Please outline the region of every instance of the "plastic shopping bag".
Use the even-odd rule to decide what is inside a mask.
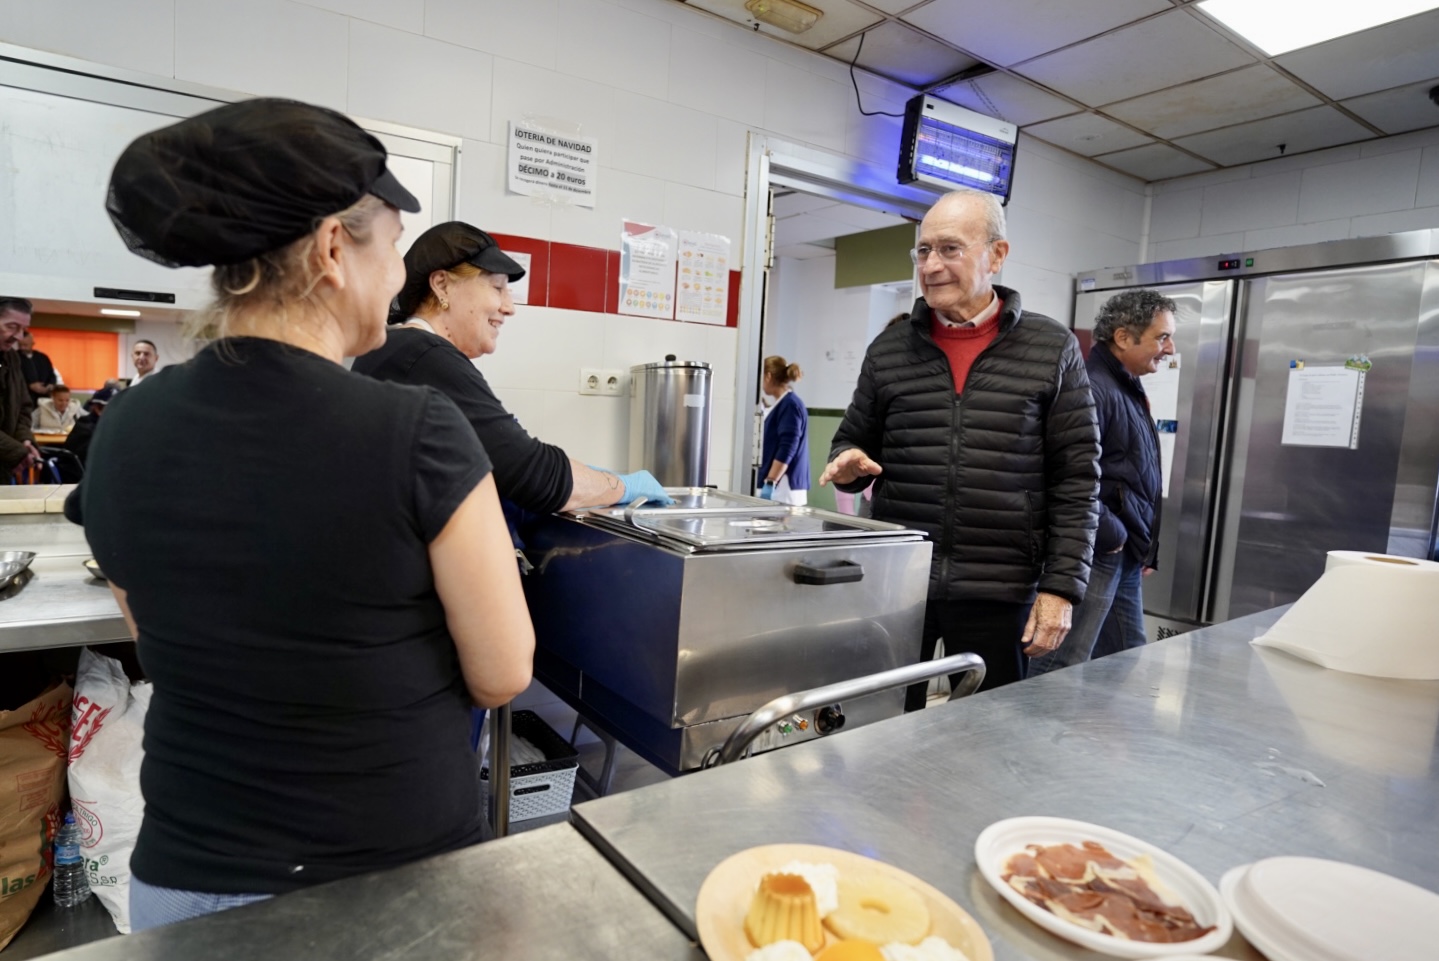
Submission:
[[[131,685],[119,661],[95,653],[87,648],[81,653],[75,689],[69,759],[69,785],[75,819],[80,828],[90,888],[108,910],[121,933],[130,933],[129,909],[130,861],[145,808],[139,782],[144,717],[153,688],[148,682]]]

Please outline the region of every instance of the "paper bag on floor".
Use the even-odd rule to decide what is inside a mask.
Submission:
[[[52,842],[61,817],[71,697],[69,685],[59,684],[14,711],[0,711],[0,950],[8,944],[26,921],[49,884],[53,857]]]
[[[1330,669],[1382,678],[1439,680],[1439,562],[1349,551],[1330,551],[1324,574],[1264,635],[1252,642],[1257,646],[1275,648]]]
[[[74,700],[70,754],[69,783],[73,811],[82,836],[82,849],[91,890],[108,910],[121,933],[130,933],[129,907],[130,861],[145,808],[139,782],[144,717],[153,688],[148,682],[131,685],[119,661],[95,653],[86,648],[80,656]]]

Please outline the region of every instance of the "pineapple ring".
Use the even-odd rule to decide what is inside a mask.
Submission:
[[[840,878],[838,882],[839,907],[823,919],[824,925],[839,938],[864,940],[883,945],[893,942],[917,944],[929,933],[931,924],[929,911],[920,895],[902,882],[877,874],[873,874],[861,879]]]

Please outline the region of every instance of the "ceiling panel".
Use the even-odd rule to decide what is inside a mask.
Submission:
[[[1439,9],[1281,56],[1274,62],[1331,98],[1339,100],[1420,81],[1434,75],[1439,64]]]
[[[1166,139],[1290,112],[1320,104],[1320,100],[1267,65],[1256,64],[1235,71],[1104,107],[1104,113]]]
[[[1172,9],[1168,0],[1012,0],[1002,4],[989,0],[935,0],[905,15],[903,19],[995,64],[1007,66],[1091,37],[1145,16]]]
[[[986,115],[1021,126],[1077,112],[1080,108],[1021,79],[1005,73],[995,73],[935,90],[937,96]]]
[[[797,192],[776,194],[773,201],[772,210],[774,216],[779,219],[807,212],[835,206],[836,202],[820,195]]]
[[[1342,106],[1388,133],[1393,134],[1439,126],[1439,107],[1430,98],[1429,91],[1439,85],[1439,77],[1432,77],[1418,83],[1341,102]]]
[[[1147,181],[1161,180],[1215,169],[1213,165],[1184,153],[1166,144],[1153,143],[1145,146],[1096,157],[1099,162],[1115,168]]]
[[[1093,106],[1124,100],[1189,81],[1224,72],[1254,62],[1254,57],[1184,10],[1176,10],[1027,63],[1017,68],[1018,72]]]
[[[811,0],[810,5],[823,9],[824,15],[808,31],[796,34],[756,21],[744,7],[744,0],[685,0],[688,6],[708,11],[749,26],[757,27],[757,32],[811,49],[818,50],[854,33],[880,22],[883,17],[848,0]]]
[[[839,204],[833,208],[822,211],[821,216],[850,226],[854,229],[850,231],[879,229],[909,222],[903,217],[853,205]]]
[[[859,232],[863,229],[841,221],[810,213],[777,221],[775,228],[775,247],[830,240],[836,237]]]
[[[1286,144],[1285,154],[1293,154],[1371,138],[1375,136],[1371,131],[1329,106],[1322,106],[1278,117],[1255,121],[1175,140],[1176,144],[1225,166],[1274,159],[1282,155],[1278,149],[1279,144]]]
[[[1086,156],[1110,152],[1152,143],[1153,139],[1094,113],[1083,113],[1025,127],[1025,132],[1047,142]]]
[[[916,87],[925,87],[975,66],[981,62],[915,30],[894,22],[887,22],[866,32],[858,65]],[[851,62],[859,45],[859,37],[825,49],[824,53],[846,63]]]
[[[891,14],[897,14],[917,5],[924,0],[863,0],[867,5]]]

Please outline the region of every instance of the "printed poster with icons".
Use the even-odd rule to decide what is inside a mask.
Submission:
[[[671,228],[623,221],[618,312],[622,314],[667,319],[675,317],[678,235]]]
[[[729,238],[716,234],[687,231],[681,231],[679,235],[679,269],[676,314],[677,320],[721,325],[726,323],[731,246]]]

